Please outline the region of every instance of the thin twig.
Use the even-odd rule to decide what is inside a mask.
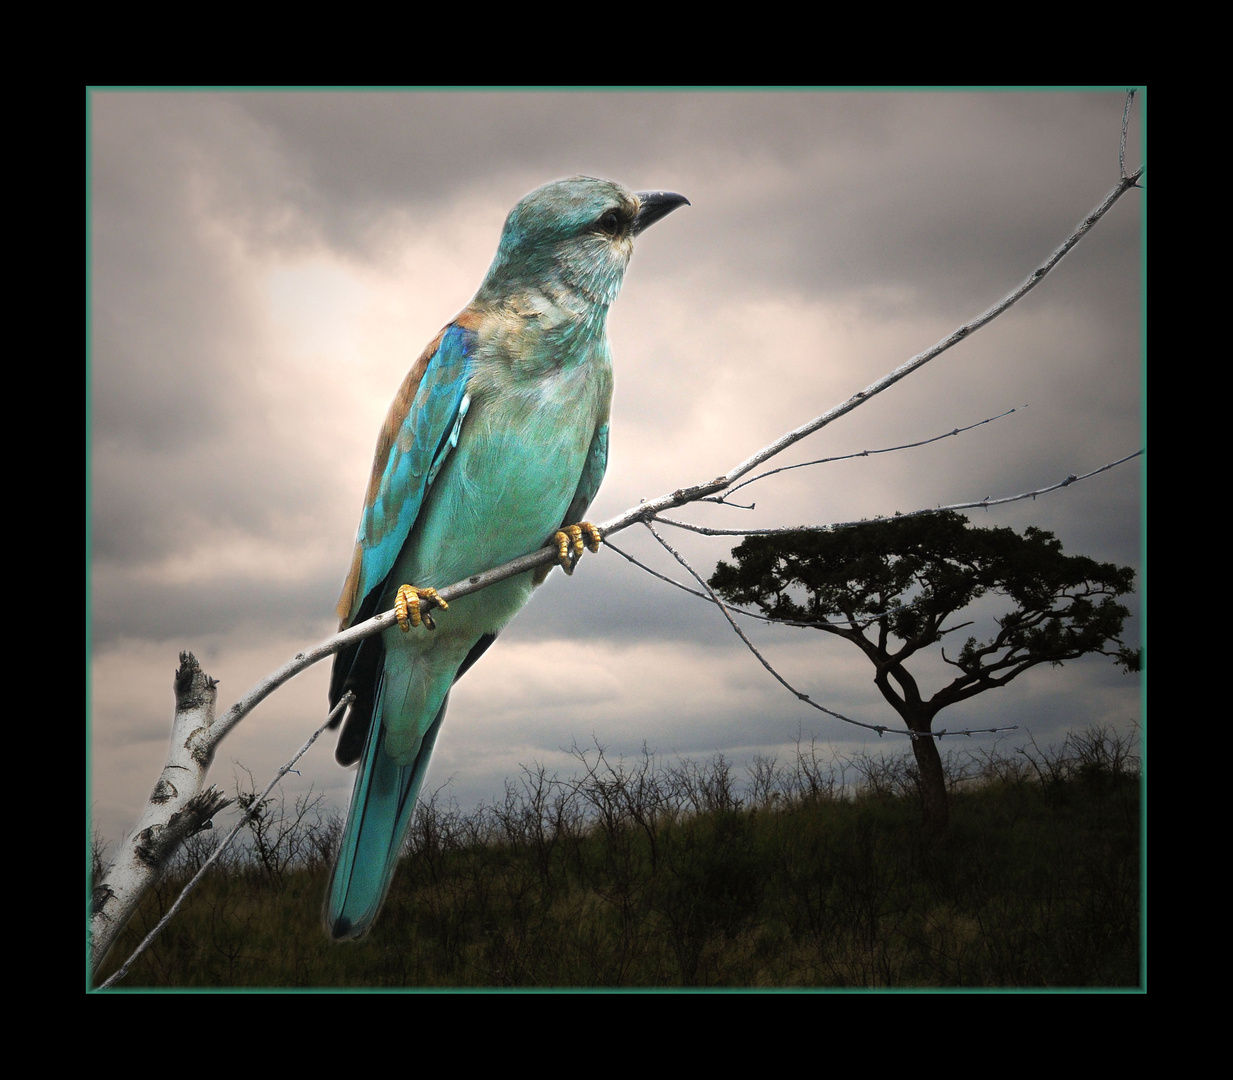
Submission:
[[[278,772],[261,795],[252,802],[231,831],[205,861],[195,875],[185,886],[170,908],[120,968],[101,985],[100,989],[110,988],[124,978],[135,961],[156,939],[209,869],[228,847],[281,780],[336,718],[340,716],[355,697],[349,690],[330,713],[325,721],[293,756]]]
[[[868,450],[785,466],[763,472],[734,486],[721,495],[698,500],[730,505],[729,499],[736,491],[761,479],[784,472],[806,467],[861,457],[866,457],[920,447],[969,431],[1014,413],[1018,409],[1012,408],[1003,413],[976,423],[914,442],[897,446]]]
[[[747,637],[734,620],[724,604],[679,552],[669,544],[654,528],[650,522],[642,522],[655,538],[690,574],[708,593],[712,602],[719,608],[733,630],[774,679],[799,700],[835,719],[876,732],[880,737],[886,733],[904,735],[912,738],[929,737],[940,739],[946,735],[989,733],[1016,729],[1017,725],[984,729],[943,730],[936,732],[915,732],[866,723],[847,717],[812,700],[809,695],[798,690],[779,674]]]
[[[728,610],[737,614],[778,626],[785,626],[795,628],[820,628],[830,626],[847,626],[862,629],[881,618],[892,613],[891,611],[876,613],[859,622],[845,619],[806,621],[785,619],[768,616],[762,613],[729,605]],[[604,545],[610,550],[647,573],[693,596],[710,603],[715,601],[708,594],[694,589],[655,570],[606,540]],[[911,607],[920,602],[919,600],[900,605],[894,611],[901,611]]]
[[[1122,122],[1121,136],[1119,146],[1119,172],[1121,177],[1126,178],[1125,165],[1125,152],[1129,119],[1133,99],[1136,89],[1131,89],[1127,91]]]
[[[916,510],[897,515],[877,517],[860,521],[841,522],[824,525],[806,525],[766,528],[723,529],[701,526],[657,515],[654,520],[682,529],[709,536],[746,536],[779,535],[802,532],[826,532],[892,520],[943,512],[987,508],[1023,500],[1064,488],[1113,468],[1141,455],[1145,451],[1141,449],[1082,475],[1071,474],[1061,481],[1041,488],[1011,496],[994,499],[987,497],[982,500]]]

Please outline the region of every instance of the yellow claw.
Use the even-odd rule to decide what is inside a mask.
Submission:
[[[409,631],[412,626],[418,626],[422,623],[430,630],[435,629],[435,624],[429,612],[424,612],[421,616],[420,607],[421,598],[430,601],[443,610],[448,609],[448,603],[432,588],[419,589],[403,584],[397,591],[394,608],[398,624],[404,633]]]
[[[558,561],[567,574],[572,574],[573,570],[583,553],[584,547],[584,533],[586,537],[585,545],[593,552],[598,552],[602,538],[600,530],[591,522],[583,522],[578,524],[568,526],[554,534],[553,541],[557,547]]]

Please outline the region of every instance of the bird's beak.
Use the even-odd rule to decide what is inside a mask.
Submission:
[[[633,222],[632,232],[635,236],[682,205],[691,205],[687,198],[677,193],[664,191],[636,192],[640,206]]]

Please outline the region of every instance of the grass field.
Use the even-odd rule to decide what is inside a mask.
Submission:
[[[578,753],[579,771],[567,780],[527,769],[499,804],[468,813],[433,800],[422,806],[388,901],[369,939],[337,946],[324,933],[320,912],[340,823],[312,806],[266,805],[244,851],[225,857],[121,985],[126,988],[217,987],[747,987],[754,988],[1003,987],[1138,987],[1141,983],[1141,772],[1135,742],[1095,729],[1052,749],[949,757],[951,832],[937,844],[924,842],[910,758],[834,759],[802,746],[793,762],[759,761],[739,778],[721,757],[708,762],[610,761],[599,749]],[[109,958],[105,977],[159,919],[215,840],[206,832],[150,895]]]

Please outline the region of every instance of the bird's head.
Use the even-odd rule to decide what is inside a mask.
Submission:
[[[525,196],[508,215],[497,253],[477,299],[495,301],[519,289],[555,286],[578,295],[599,308],[606,309],[616,297],[632,252],[634,236],[678,207],[689,203],[685,197],[671,192],[632,192],[615,182],[579,176],[546,184]]]

